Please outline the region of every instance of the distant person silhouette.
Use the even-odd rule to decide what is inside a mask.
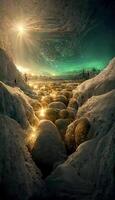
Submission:
[[[17,83],[17,80],[15,78],[14,82],[16,86]]]

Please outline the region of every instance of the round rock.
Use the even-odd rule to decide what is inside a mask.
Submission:
[[[66,109],[66,105],[64,103],[57,101],[58,102],[54,102],[50,103],[48,107],[51,108],[56,108],[62,110],[62,109]]]
[[[66,153],[65,148],[60,135],[57,128],[56,127],[51,121],[47,120],[43,120],[41,121],[40,121],[37,132],[37,139],[35,143],[33,148],[32,153],[33,158],[45,176],[47,176],[53,169],[58,163],[62,163],[66,158]]]

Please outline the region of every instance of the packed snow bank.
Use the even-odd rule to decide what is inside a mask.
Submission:
[[[97,200],[114,200],[115,182],[115,123],[113,126],[104,137],[100,138],[101,137],[96,137],[96,138],[86,142],[79,146],[76,152],[71,155],[65,163],[57,167],[55,170],[46,180],[47,187],[49,192],[48,199],[62,200],[74,200],[78,199],[83,200],[90,200],[88,199]]]
[[[21,87],[25,87],[26,84],[25,83],[20,73],[17,69],[12,60],[3,49],[0,48],[0,80],[12,86],[16,84],[19,86]],[[15,82],[16,79],[16,83]]]
[[[98,134],[100,138],[101,137],[105,135],[110,129],[113,125],[115,117],[115,90],[113,90],[105,94],[97,96],[94,96],[89,99],[80,107],[79,106],[78,112],[76,118],[76,120],[69,125],[67,131],[66,130],[65,140],[67,147],[67,148],[70,153],[75,151],[76,147],[81,143],[92,138],[97,136]]]
[[[73,134],[73,131],[75,131],[78,121],[84,117],[88,119],[91,125],[90,131],[88,132],[89,136],[93,138],[81,144],[77,149],[68,159],[64,164],[58,166],[46,180],[48,191],[48,198],[52,200],[54,199],[57,200],[74,200],[78,199],[83,200],[114,200],[115,180],[115,90],[113,90],[103,95],[95,96],[91,97],[84,105],[79,108],[77,115],[77,120],[71,124],[71,129],[67,129]],[[74,140],[76,139],[74,136]]]
[[[32,91],[28,85],[26,83],[22,75],[18,70],[12,60],[3,49],[0,48],[0,81],[1,81],[13,87],[18,87],[22,89],[26,94],[33,98],[37,98],[36,94],[33,92]]]
[[[82,104],[89,98],[94,95],[98,95],[103,94],[112,90],[113,89],[115,89],[115,57],[109,64],[100,74],[95,77],[84,82],[77,87],[73,92],[74,96],[79,96],[79,103]]]
[[[41,193],[42,188],[44,187],[43,181],[41,179],[41,173],[32,160],[30,155],[24,143],[24,134],[19,124],[14,120],[6,116],[0,114],[0,199],[4,199],[7,200],[11,199],[24,200],[28,200],[33,196],[39,196]]]
[[[49,174],[56,165],[65,161],[66,157],[66,153],[63,142],[62,143],[61,137],[56,127],[51,121],[47,120],[44,120],[40,121],[37,132],[37,138],[32,151],[33,158],[42,171],[44,175],[45,175]]]
[[[27,127],[28,129],[29,125],[34,125],[38,123],[37,117],[35,115],[32,107],[29,103],[28,97],[19,89],[17,88],[13,88],[4,84],[5,83],[0,82],[0,113],[7,115],[12,118],[16,120],[22,127],[26,129]]]
[[[91,97],[87,102],[83,104],[84,105],[80,107],[77,114],[77,119],[79,119],[82,117],[88,118],[91,124],[91,130],[90,135],[91,133],[95,135],[95,136],[99,135],[101,137],[109,131],[115,121],[115,90],[113,90],[107,93],[102,95],[96,96]]]

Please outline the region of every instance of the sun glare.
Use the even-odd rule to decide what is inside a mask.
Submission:
[[[27,73],[30,71],[29,69],[21,66],[17,66],[16,64],[18,70],[22,73],[22,74]]]
[[[25,28],[24,24],[17,24],[16,27],[16,31],[20,34],[24,34],[26,32],[26,28]]]
[[[46,109],[44,108],[43,107],[40,111],[40,117],[45,117],[45,115]]]
[[[56,92],[53,91],[50,95],[52,98],[56,98]]]

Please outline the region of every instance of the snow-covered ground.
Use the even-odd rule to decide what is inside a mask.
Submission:
[[[37,83],[31,89],[25,83],[21,75],[16,68],[12,61],[4,51],[0,48],[0,199],[11,200],[9,199],[26,200],[46,199],[55,200],[102,200],[114,200],[115,180],[115,59],[113,59],[107,67],[98,75],[94,78],[86,81],[79,85],[75,83],[61,82],[47,82]],[[66,150],[67,144],[68,141],[68,148],[72,146],[72,153],[67,159],[67,154]],[[44,181],[40,169],[44,176],[49,175]],[[65,122],[70,125],[68,126],[64,125]],[[62,129],[64,129],[62,138]],[[48,117],[48,112],[51,115]],[[39,120],[44,119],[43,122]],[[35,165],[34,161],[36,162],[37,166]]]

